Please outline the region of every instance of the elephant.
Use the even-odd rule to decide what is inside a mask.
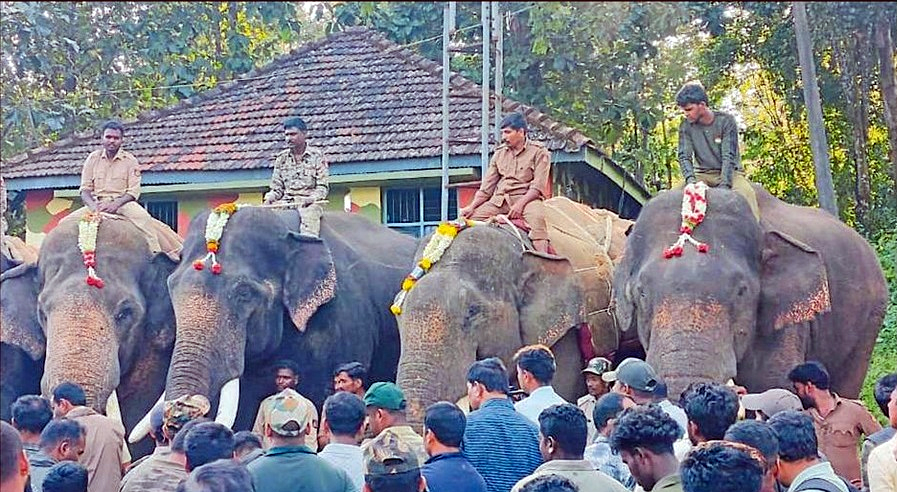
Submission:
[[[857,398],[886,308],[888,290],[876,254],[861,236],[824,210],[786,204],[755,184],[761,219],[758,224],[743,197],[727,189],[709,188],[706,193],[707,211],[704,220],[694,230],[693,237],[710,247],[704,254],[687,245],[680,257],[665,258],[664,251],[680,234],[683,188],[661,192],[645,205],[627,238],[626,252],[614,275],[614,303],[621,330],[635,330],[647,352],[647,360],[668,383],[670,393],[676,395],[693,381],[734,381],[755,393],[776,387],[790,387],[786,375],[794,366],[807,360],[820,360],[831,372],[832,389],[845,397]]]
[[[27,264],[14,260],[2,255],[0,259],[0,419],[10,421],[12,404],[19,396],[40,393],[40,379],[43,371],[45,340],[42,333],[33,333],[31,328],[37,324],[37,292],[29,278],[20,275],[28,268]]]
[[[220,270],[216,275],[209,267],[198,271],[192,262],[207,256],[206,224],[211,212],[205,212],[193,218],[184,246],[182,262],[167,281],[176,316],[177,334],[163,399],[172,400],[185,395],[202,394],[212,402],[215,419],[236,429],[251,429],[260,402],[274,390],[269,368],[272,361],[285,358],[297,361],[301,374],[298,390],[320,408],[331,387],[332,370],[341,363],[357,360],[368,367],[370,381],[394,381],[399,350],[398,329],[389,309],[394,287],[401,282],[416,246],[416,240],[356,214],[326,211],[321,222],[320,239],[298,234],[299,214],[294,210],[275,210],[262,207],[243,207],[230,216],[221,236],[217,259]]]
[[[77,220],[64,220],[48,234],[42,244],[37,264],[21,265],[15,278],[4,278],[4,339],[6,339],[6,283],[16,279],[28,287],[15,302],[24,310],[19,318],[27,321],[11,327],[16,342],[33,361],[45,356],[39,388],[46,397],[58,383],[65,381],[75,382],[85,389],[88,405],[104,414],[108,404],[118,403],[124,427],[131,429],[153,405],[154,399],[163,389],[175,337],[174,313],[165,282],[177,264],[164,254],[152,254],[141,231],[126,219],[110,218],[101,220],[97,234],[96,271],[105,284],[100,288],[86,284],[86,268],[78,243],[79,225]],[[136,457],[151,450],[151,443],[142,443],[131,450]]]

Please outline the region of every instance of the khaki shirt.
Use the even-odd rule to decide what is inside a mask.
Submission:
[[[857,448],[863,435],[871,435],[882,428],[873,416],[860,402],[841,398],[834,393],[835,407],[824,419],[814,407],[806,411],[813,419],[820,450],[829,460],[836,473],[840,475],[857,485],[861,482],[861,471]]]
[[[98,149],[89,155],[83,166],[79,191],[89,190],[95,198],[118,198],[125,194],[133,196],[135,200],[139,199],[141,175],[137,159],[130,153],[120,149],[112,159],[107,158],[105,149]]]
[[[489,202],[500,208],[506,199],[511,206],[512,199],[521,197],[531,189],[537,189],[543,197],[548,189],[548,183],[550,167],[550,153],[543,144],[528,139],[523,148],[517,152],[504,145],[498,147],[495,151],[477,194],[489,198]]]
[[[319,418],[317,409],[311,401],[300,394],[299,396],[312,416],[312,420],[310,424],[309,432],[305,438],[305,445],[309,447],[312,451],[316,452],[318,447],[317,438],[317,434]],[[274,394],[261,402],[252,430],[252,432],[260,436],[264,436],[264,429],[265,425],[268,421],[267,410],[270,406],[269,402],[273,400],[278,394]]]
[[[587,432],[588,430],[587,444],[590,444],[594,442],[598,432],[594,425],[593,412],[596,405],[597,399],[590,394],[586,394],[578,399],[577,406],[582,410],[586,417],[587,423]]]
[[[295,203],[305,206],[317,201],[326,199],[329,191],[329,167],[323,153],[320,149],[308,146],[298,163],[291,150],[287,149],[278,154],[275,159],[270,191],[265,195],[265,201]]]
[[[88,492],[118,492],[122,475],[121,465],[127,461],[122,454],[124,438],[124,430],[120,423],[113,419],[99,414],[89,407],[78,406],[69,411],[66,417],[77,421],[85,427],[86,435],[85,450],[79,461],[88,470]]]
[[[530,475],[522,479],[512,488],[512,492],[518,492],[525,484],[542,475],[555,474],[567,478],[577,486],[579,492],[628,492],[627,488],[609,476],[597,470],[587,460],[552,460],[542,464]]]

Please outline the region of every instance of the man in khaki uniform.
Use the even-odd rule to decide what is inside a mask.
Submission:
[[[270,422],[269,412],[272,407],[274,400],[281,396],[282,392],[287,389],[296,390],[299,381],[298,372],[298,366],[290,360],[282,360],[275,363],[273,367],[275,384],[277,392],[261,402],[253,427],[252,432],[260,436],[264,436],[265,424]],[[317,431],[319,418],[317,409],[311,401],[300,394],[296,392],[295,397],[302,402],[311,418],[308,432],[305,437],[305,444],[313,451],[317,451],[318,447]]]
[[[582,410],[586,417],[588,432],[587,445],[594,443],[598,433],[593,421],[593,412],[598,398],[605,394],[609,391],[608,383],[601,378],[602,374],[610,370],[612,365],[610,361],[603,357],[595,357],[590,360],[587,365],[581,372],[584,376],[588,393],[577,400],[577,406]]]
[[[130,153],[121,149],[125,129],[119,122],[111,121],[103,125],[102,149],[98,149],[90,154],[84,164],[81,177],[80,194],[85,207],[77,210],[68,217],[79,219],[89,211],[121,215],[127,218],[144,233],[152,253],[164,252],[174,260],[178,260],[182,242],[179,236],[166,225],[155,219],[136,201],[140,195],[141,175],[137,159]]]
[[[320,220],[324,212],[320,203],[326,200],[329,190],[329,171],[328,164],[321,150],[307,145],[306,138],[307,126],[301,118],[295,117],[284,120],[284,132],[289,148],[276,155],[270,190],[264,197],[264,204],[295,204],[300,214],[300,233],[317,237],[320,230]]]
[[[504,118],[501,125],[502,139],[503,144],[496,148],[480,187],[476,193],[472,203],[460,210],[460,216],[473,220],[487,220],[499,214],[506,214],[509,219],[518,219],[522,217],[530,227],[529,236],[536,250],[544,253],[548,252],[548,235],[543,202],[544,194],[548,188],[550,164],[550,154],[543,144],[528,139],[527,123],[521,113],[512,113]]]

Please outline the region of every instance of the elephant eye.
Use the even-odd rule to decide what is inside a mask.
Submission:
[[[247,283],[243,282],[237,284],[233,290],[232,295],[233,300],[237,302],[244,303],[251,302],[255,297],[257,293],[255,289]]]
[[[115,316],[115,320],[120,323],[129,320],[133,317],[134,313],[133,309],[129,306],[124,306],[119,309]]]

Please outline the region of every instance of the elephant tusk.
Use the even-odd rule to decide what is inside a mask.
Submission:
[[[141,440],[149,433],[151,424],[151,415],[155,409],[164,403],[165,397],[165,393],[164,390],[159,399],[147,413],[135,426],[129,435],[128,440],[129,443],[133,444]]]
[[[111,418],[115,420],[121,424],[123,429],[124,427],[119,404],[117,396],[117,391],[113,389],[113,391],[108,398],[106,404],[106,416]]]
[[[240,390],[239,377],[229,381],[222,387],[220,392],[218,410],[216,415],[215,422],[222,424],[229,428],[233,426],[236,417],[240,395]]]

